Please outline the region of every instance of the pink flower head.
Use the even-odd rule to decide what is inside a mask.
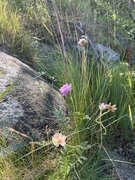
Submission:
[[[81,38],[78,42],[79,45],[84,47],[87,43],[87,40],[85,38]]]
[[[65,146],[66,144],[65,140],[66,140],[67,137],[66,136],[61,134],[62,133],[55,133],[52,138],[52,141],[55,146],[58,147],[61,145],[61,146]]]
[[[62,96],[66,96],[68,93],[72,91],[72,85],[67,83],[65,84],[61,87],[59,91],[61,92]]]
[[[99,109],[102,111],[107,109],[107,104],[103,103],[100,103],[99,105]]]
[[[111,112],[115,112],[116,109],[117,111],[117,109],[116,105],[111,105],[111,103],[107,104],[107,109],[111,111]]]

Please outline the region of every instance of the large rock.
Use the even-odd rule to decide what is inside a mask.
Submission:
[[[120,54],[105,46],[101,44],[98,43],[93,46],[95,46],[95,50],[96,50],[100,57],[100,60],[106,62],[110,65],[112,65],[116,63],[120,62]]]
[[[6,54],[0,51],[0,93],[2,93],[11,85],[16,82],[16,83],[13,87],[4,97],[0,99],[0,127],[4,133],[7,132],[7,128],[12,127],[18,131],[22,133],[26,134],[30,137],[35,141],[40,141],[45,139],[46,135],[46,126],[53,130],[53,129],[57,128],[53,112],[55,108],[60,108],[65,110],[65,103],[63,98],[60,93],[56,90],[49,84],[39,77],[39,74],[35,72],[35,71],[25,64],[17,59]]]

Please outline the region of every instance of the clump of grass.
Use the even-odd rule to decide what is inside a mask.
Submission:
[[[13,179],[14,180],[18,178],[16,174],[16,169],[14,165],[11,160],[11,158],[10,160],[8,156],[8,158],[2,157],[0,157],[0,177],[2,180],[7,179]]]
[[[2,50],[3,50],[15,56],[19,56],[20,59],[24,59],[26,61],[31,65],[34,66],[33,57],[34,50],[33,49],[31,45],[32,43],[32,39],[30,34],[29,31],[25,31],[24,26],[23,20],[20,14],[20,12],[16,5],[14,8],[11,3],[10,5],[10,1],[4,0],[5,1],[0,1],[0,15],[1,13],[0,20],[0,40],[2,48]],[[32,64],[33,62],[33,65]]]
[[[2,16],[0,16],[0,28],[1,36],[0,34],[1,43],[6,44],[10,47],[11,45],[11,47],[15,46],[17,35],[20,34],[20,33],[22,26],[19,19],[19,15],[17,10],[15,11],[13,11],[13,8],[9,7],[8,1],[5,0],[0,2],[0,14],[2,14]]]
[[[104,66],[97,62],[95,64],[95,58],[91,59],[82,53],[78,59],[78,55],[76,59],[72,55],[66,62],[66,67],[64,70],[64,62],[59,63],[59,71],[61,68],[61,73],[64,83],[68,82],[72,84],[73,90],[67,97],[66,99],[68,103],[68,108],[70,116],[70,122],[73,128],[74,137],[72,138],[72,142],[74,145],[78,144],[78,145],[85,141],[92,146],[95,144],[97,152],[96,157],[97,161],[93,162],[93,165],[100,161],[101,148],[104,143],[111,136],[118,131],[120,134],[121,140],[130,140],[132,133],[132,121],[130,120],[129,105],[134,110],[134,104],[132,100],[133,94],[131,83],[131,76],[127,66],[123,64],[109,68],[105,63]],[[102,102],[111,102],[117,105],[117,109],[116,112],[108,112],[102,114],[99,114],[98,106]],[[116,136],[120,136],[118,135],[114,136],[114,141],[118,141],[117,140]],[[87,156],[86,159],[90,158],[86,151]],[[83,176],[83,170],[81,170],[81,176]],[[88,175],[92,178],[92,173]],[[73,175],[76,171],[75,167]],[[85,161],[83,164],[85,168]],[[77,173],[79,170],[77,167]],[[64,73],[65,76],[63,76],[63,71]],[[60,78],[59,76],[55,79]],[[69,177],[67,175],[65,178]],[[68,163],[68,159],[66,162]]]

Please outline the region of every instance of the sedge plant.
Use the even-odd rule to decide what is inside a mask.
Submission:
[[[91,148],[96,150],[96,159],[93,163],[93,165],[97,166],[100,160],[100,156],[102,147],[109,136],[119,129],[121,134],[122,139],[126,138],[132,131],[132,123],[130,118],[126,118],[126,122],[124,119],[129,115],[129,107],[135,108],[134,107],[133,103],[132,106],[129,104],[132,96],[131,83],[128,67],[120,65],[111,68],[105,65],[104,66],[98,62],[93,59],[89,59],[85,53],[85,51],[83,51],[81,56],[76,58],[71,59],[72,55],[67,61],[66,71],[63,71],[66,69],[58,68],[62,69],[61,74],[66,74],[66,79],[62,80],[66,83],[70,83],[72,85],[72,89],[69,90],[68,94],[65,98],[67,102],[67,108],[69,112],[69,117],[72,128],[71,134],[72,144],[74,146],[80,145],[81,143],[86,142],[93,147]],[[85,167],[91,165],[84,162],[84,168],[79,169],[78,165],[76,169],[72,168],[71,167],[73,175],[75,172],[81,177],[85,171]],[[98,105],[102,102],[106,102],[105,106],[109,111],[102,113],[103,107],[98,109]],[[88,149],[84,153],[87,158],[92,160],[88,162],[94,161],[90,157],[90,155],[93,156],[93,150],[91,150],[91,153],[87,153]],[[64,162],[69,164],[71,156],[68,156],[69,159]],[[68,176],[67,172],[67,176],[64,176],[66,180]],[[121,75],[124,69],[125,73]],[[111,105],[111,102],[113,103],[116,105]],[[62,67],[63,62],[61,62],[61,67]],[[111,94],[115,92],[115,95]],[[115,109],[117,104],[117,110]],[[125,129],[124,133],[122,129]],[[69,168],[67,164],[65,166]],[[122,110],[119,109],[122,107]]]

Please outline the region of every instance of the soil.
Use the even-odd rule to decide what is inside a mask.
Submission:
[[[117,142],[117,147],[113,148],[111,147],[110,149],[108,146],[104,148],[103,158],[103,162],[109,166],[110,166],[110,163],[113,167],[113,169],[111,168],[110,172],[112,175],[112,170],[114,175],[112,178],[112,180],[135,180],[135,146],[135,141],[126,142],[125,140],[125,142],[119,143],[119,146]]]

